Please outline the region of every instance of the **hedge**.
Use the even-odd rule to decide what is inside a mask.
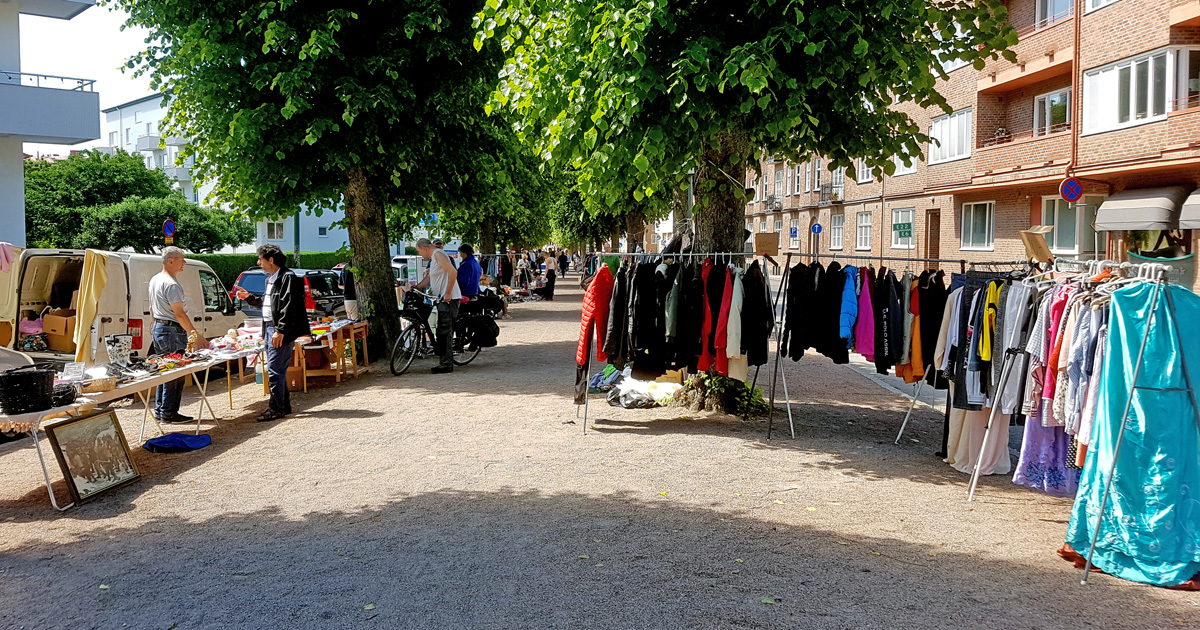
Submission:
[[[211,267],[220,279],[226,289],[230,288],[241,272],[257,267],[257,256],[254,252],[244,254],[187,254],[188,258],[205,262]],[[301,262],[304,269],[330,269],[335,265],[342,262],[349,262],[349,255],[344,255],[337,252],[301,251]],[[289,267],[293,262],[293,252],[287,252]]]

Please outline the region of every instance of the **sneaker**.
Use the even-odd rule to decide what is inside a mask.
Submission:
[[[454,368],[451,366],[443,366],[439,365],[432,368],[430,373],[437,374],[452,373]]]
[[[174,413],[160,418],[159,422],[169,424],[184,424],[192,422],[194,418],[189,416],[177,413]]]
[[[273,409],[268,409],[257,417],[257,422],[267,422],[283,418],[285,414],[282,413]]]

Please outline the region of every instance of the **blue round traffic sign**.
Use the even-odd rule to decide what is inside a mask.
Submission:
[[[163,234],[168,237],[172,237],[176,231],[176,225],[174,221],[169,219],[164,222],[163,227]]]
[[[818,223],[814,223],[811,227],[811,231],[815,234],[820,234],[822,230],[822,226]]]
[[[1074,177],[1070,177],[1062,181],[1059,188],[1061,198],[1069,202],[1077,202],[1083,195],[1083,188],[1080,180]]]

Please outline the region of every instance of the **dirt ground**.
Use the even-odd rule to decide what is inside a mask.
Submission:
[[[814,356],[784,364],[796,418],[797,440],[788,438],[786,413],[776,413],[774,439],[766,440],[766,421],[718,416],[688,417],[673,409],[620,410],[594,397],[586,437],[571,398],[581,293],[572,278],[560,283],[559,300],[512,306],[513,319],[501,323],[501,343],[452,375],[430,375],[430,361],[395,379],[382,363],[357,381],[294,395],[295,416],[269,425],[252,421],[265,404],[260,387],[248,382],[233,393],[237,412],[211,432],[214,445],[191,454],[155,455],[134,446],[141,479],[98,500],[60,514],[50,507],[30,440],[0,446],[0,628],[750,628],[1067,628],[1200,628],[1200,595],[1147,587],[1100,575],[1081,587],[1081,573],[1053,553],[1062,543],[1071,503],[1017,487],[1006,477],[984,478],[975,503],[965,502],[967,479],[933,456],[941,441],[941,416],[919,406],[901,446],[892,445],[906,402],[850,370]],[[140,412],[119,414],[131,443],[136,442]],[[223,388],[212,400],[218,413],[228,410]],[[61,479],[54,484],[61,501],[67,494]]]

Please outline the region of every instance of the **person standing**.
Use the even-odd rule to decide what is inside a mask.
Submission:
[[[343,290],[344,302],[348,319],[355,320],[359,320],[358,311],[355,281],[355,275],[348,264],[340,272],[341,276],[340,279]]]
[[[545,255],[546,277],[546,282],[544,286],[535,291],[548,301],[553,301],[557,274],[558,263],[552,250]]]
[[[436,374],[453,372],[453,328],[462,294],[457,281],[458,273],[448,255],[443,250],[435,248],[429,240],[423,238],[417,241],[417,252],[430,264],[427,283],[432,294],[440,299],[435,306],[438,315],[435,342],[435,352],[440,357],[439,364],[430,371]]]
[[[480,280],[483,274],[482,268],[474,254],[473,246],[463,243],[459,248],[460,259],[457,271],[457,282],[462,296],[472,298],[478,295],[479,291]]]
[[[179,247],[169,246],[162,251],[163,271],[155,275],[149,282],[149,295],[154,322],[152,336],[155,354],[181,353],[187,349],[189,335],[195,334],[198,338],[196,348],[207,348],[208,344],[195,328],[187,312],[184,291],[177,278],[187,264],[183,252]],[[193,419],[178,412],[185,380],[182,377],[156,387],[155,415],[160,423],[186,423]]]
[[[262,309],[263,327],[263,337],[266,344],[267,368],[270,396],[269,407],[258,418],[259,422],[273,421],[292,413],[286,379],[286,372],[292,357],[295,338],[311,334],[305,302],[304,283],[286,266],[287,258],[278,246],[268,243],[257,248],[258,265],[269,275],[263,297],[256,297],[239,286],[236,294],[239,299]]]
[[[563,278],[566,278],[570,265],[570,258],[565,249],[558,255],[559,270]]]

